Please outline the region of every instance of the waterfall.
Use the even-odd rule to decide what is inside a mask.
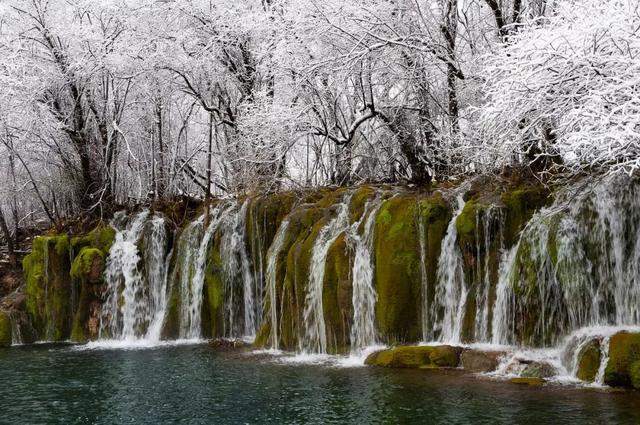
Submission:
[[[145,339],[152,341],[159,341],[162,324],[166,313],[167,297],[167,264],[165,258],[165,251],[167,244],[167,233],[165,223],[165,219],[161,216],[155,216],[151,221],[151,228],[149,236],[145,238],[146,244],[145,256],[145,261],[149,288],[150,316],[151,321]]]
[[[373,246],[374,240],[374,230],[377,213],[382,204],[382,199],[367,202],[361,219],[352,225],[349,236],[355,243],[355,254],[352,272],[353,282],[352,300],[353,304],[353,322],[351,330],[351,352],[356,353],[376,343],[375,314],[375,306],[377,295],[374,286]],[[364,220],[364,227],[362,235],[358,235],[358,229],[362,223]]]
[[[303,316],[304,333],[300,341],[300,351],[310,353],[326,353],[327,344],[322,297],[326,258],[331,245],[339,236],[343,232],[349,229],[349,206],[350,196],[346,196],[338,206],[338,210],[336,214],[320,231],[314,244],[312,251],[308,286],[305,301]]]
[[[185,261],[186,271],[183,267],[182,273],[181,288],[182,288],[180,337],[187,339],[200,339],[202,334],[202,308],[204,284],[210,243],[215,233],[225,216],[223,208],[217,207],[209,213],[209,223],[202,235],[205,219],[204,215],[197,219],[191,228],[186,240],[189,252],[195,250],[195,257],[192,252],[187,253]]]
[[[145,210],[138,214],[123,229],[117,229],[114,242],[110,249],[105,271],[105,278],[107,286],[107,297],[102,309],[100,329],[100,337],[108,337],[126,340],[135,340],[143,335],[143,327],[148,319],[148,304],[143,302],[145,287],[144,289],[143,277],[139,267],[140,259],[137,243],[142,234],[149,211]]]
[[[258,325],[257,320],[257,306],[254,289],[254,277],[249,253],[247,249],[246,224],[249,202],[248,198],[239,208],[234,204],[235,213],[227,216],[221,225],[221,239],[220,253],[224,274],[225,309],[225,337],[243,337],[249,339],[254,339]]]
[[[631,326],[640,324],[640,187],[627,177],[615,176],[603,180],[594,185],[574,186],[559,194],[552,206],[536,213],[522,232],[517,247],[510,255],[499,282],[495,313],[493,343],[514,343],[519,341],[517,333],[523,313],[534,305],[540,307],[536,315],[534,333],[523,343],[533,343],[534,339],[551,346],[574,330],[584,327],[605,326]],[[517,298],[510,294],[519,293]]]
[[[449,224],[441,246],[441,254],[438,262],[437,275],[438,280],[435,292],[434,303],[432,307],[432,317],[436,318],[433,322],[434,330],[440,330],[440,342],[459,343],[461,339],[461,331],[468,290],[465,283],[463,259],[457,241],[456,220],[463,210],[465,204],[461,194],[457,198],[457,208]],[[437,320],[441,310],[442,312],[441,318]]]
[[[277,299],[276,287],[277,283],[277,261],[283,246],[289,225],[289,221],[285,219],[280,225],[272,243],[267,252],[267,268],[266,273],[267,295],[266,299],[269,303],[270,332],[271,348],[278,350],[279,339],[278,334]]]
[[[179,237],[176,255],[180,264],[175,268],[172,283],[180,285],[180,318],[179,337],[185,339],[198,338],[200,335],[200,329],[192,326],[192,322],[199,321],[195,316],[200,316],[200,310],[193,307],[197,303],[196,298],[201,297],[201,294],[196,294],[192,291],[191,282],[193,275],[197,269],[193,264],[198,261],[197,255],[202,247],[201,240],[203,236],[205,215],[202,215],[186,226]],[[175,281],[179,276],[179,282]],[[190,331],[195,328],[194,332]]]
[[[11,311],[9,315],[11,330],[12,345],[19,345],[23,344],[23,340],[20,323],[21,318],[19,317],[19,313],[15,311]]]
[[[513,333],[514,323],[512,316],[514,297],[511,285],[512,279],[513,267],[519,247],[519,243],[505,253],[503,253],[499,268],[499,273],[498,282],[496,290],[496,297],[493,310],[492,327],[492,343],[498,345],[505,345],[513,343],[510,337]]]
[[[490,339],[490,293],[492,284],[491,265],[492,244],[496,240],[499,246],[499,251],[503,251],[503,234],[502,225],[504,218],[501,210],[492,206],[476,215],[476,257],[478,262],[475,266],[476,305],[475,328],[475,342],[488,342]],[[497,235],[493,234],[495,230]]]

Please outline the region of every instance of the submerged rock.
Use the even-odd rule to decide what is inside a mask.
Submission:
[[[515,384],[533,386],[540,386],[544,385],[545,381],[543,378],[533,377],[515,377],[517,378],[512,378],[508,381]]]

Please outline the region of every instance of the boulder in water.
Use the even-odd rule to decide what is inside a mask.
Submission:
[[[594,339],[584,345],[578,354],[578,363],[576,373],[576,375],[580,380],[588,382],[593,382],[596,378],[598,372],[601,359],[600,344],[598,340]]]
[[[460,356],[462,351],[462,347],[457,347],[446,345],[433,347],[433,349],[429,356],[431,363],[439,367],[457,367],[460,362]]]
[[[626,331],[622,331],[612,336],[609,345],[609,356],[604,375],[604,383],[610,386],[617,387],[629,387],[633,386],[632,377],[632,367],[630,367],[640,360],[640,333],[631,333]]]
[[[501,351],[482,351],[470,349],[465,349],[461,354],[461,364],[463,369],[470,372],[479,373],[490,372],[496,370],[499,364],[500,357],[502,357],[505,353]]]
[[[523,370],[520,375],[521,378],[539,378],[541,379],[553,377],[557,374],[556,368],[552,365],[548,363],[544,362],[531,362]]]
[[[365,361],[365,365],[395,368],[427,368],[458,367],[461,350],[462,348],[444,345],[442,346],[400,346],[376,352],[369,355]]]

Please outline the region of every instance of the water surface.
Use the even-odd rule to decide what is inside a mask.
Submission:
[[[631,392],[608,392],[562,387],[532,388],[461,375],[457,372],[390,370],[360,367],[352,368],[279,363],[270,358],[218,352],[206,345],[168,346],[151,349],[129,350],[80,350],[76,347],[39,345],[0,349],[0,423],[44,423],[209,423],[224,424],[247,423],[426,423],[430,424],[497,423],[640,423],[640,394]]]

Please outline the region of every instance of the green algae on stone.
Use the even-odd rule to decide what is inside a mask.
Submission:
[[[60,341],[68,339],[71,332],[73,305],[72,307],[72,283],[69,275],[70,271],[70,242],[68,235],[54,235],[34,238],[32,252],[23,259],[23,267],[25,281],[26,309],[39,340]]]
[[[74,306],[75,312],[72,325],[71,334],[71,340],[77,342],[85,342],[89,340],[94,340],[98,337],[99,329],[99,317],[101,309],[101,295],[102,291],[101,286],[104,267],[105,255],[102,250],[87,246],[82,248],[72,263],[70,274],[74,287],[74,291],[79,294],[77,302]]]
[[[100,225],[85,235],[74,237],[71,240],[71,245],[75,253],[80,252],[83,248],[88,247],[99,249],[104,255],[108,254],[109,250],[115,239],[116,232],[113,227],[106,225]]]
[[[510,246],[514,244],[520,231],[531,218],[535,211],[549,204],[551,200],[550,193],[548,189],[542,186],[537,186],[523,186],[509,189],[501,195],[501,199],[506,207],[505,236],[507,245]]]
[[[9,347],[12,343],[12,330],[11,319],[9,313],[0,310],[0,347]]]
[[[441,367],[449,367],[453,368],[458,366],[460,362],[460,356],[462,352],[462,348],[446,345],[440,346],[434,346],[432,351],[429,356],[431,363],[436,366]]]
[[[433,351],[435,347],[427,346],[399,346],[370,354],[365,360],[365,364],[371,366],[375,366],[391,368],[434,368],[430,359],[430,355]]]
[[[576,375],[580,380],[587,382],[593,382],[597,375],[601,359],[600,343],[596,339],[590,341],[584,346],[582,348],[578,354],[578,363]]]
[[[640,389],[640,360],[636,360],[630,365],[629,370],[630,378],[632,386],[636,389]]]
[[[640,360],[640,333],[631,333],[626,331],[622,331],[612,336],[609,342],[609,358],[604,373],[604,384],[615,387],[632,387],[631,370],[631,365]]]
[[[421,291],[422,285],[420,269],[420,246],[417,225],[418,208],[415,197],[407,195],[399,195],[384,201],[376,218],[375,229],[375,287],[378,297],[376,305],[376,321],[381,336],[387,343],[418,341],[421,335]]]

